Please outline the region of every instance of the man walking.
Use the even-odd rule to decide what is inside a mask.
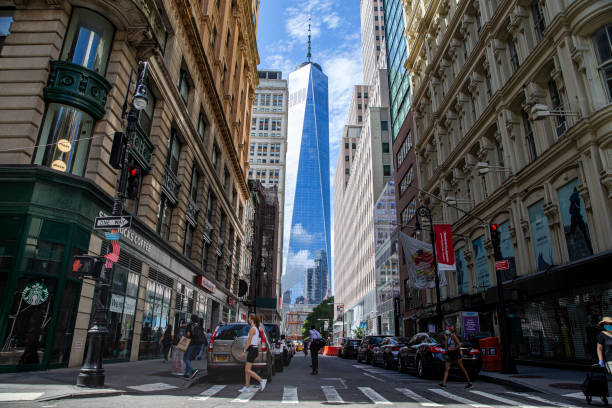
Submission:
[[[318,351],[321,347],[321,343],[323,340],[321,334],[316,330],[313,324],[309,333],[309,339],[311,356],[312,366],[312,370],[311,375],[318,375]]]
[[[199,371],[198,369],[194,368],[191,362],[198,354],[203,347],[207,347],[207,340],[203,330],[199,323],[198,324],[199,319],[197,315],[191,315],[191,323],[187,326],[186,336],[191,340],[188,348],[184,354],[183,361],[185,364],[185,371],[184,378],[193,378]],[[206,368],[206,354],[203,352],[204,366]]]

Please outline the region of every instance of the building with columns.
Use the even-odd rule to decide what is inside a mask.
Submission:
[[[95,0],[23,1],[1,0],[0,21],[0,184],[4,193],[0,201],[0,227],[5,232],[0,265],[0,371],[31,370],[81,365],[86,344],[86,334],[98,292],[92,281],[76,279],[71,270],[74,254],[105,255],[111,248],[102,231],[93,229],[94,217],[111,214],[119,172],[108,163],[115,132],[126,130],[122,109],[132,69],[137,70],[140,61],[148,61],[147,106],[137,113],[137,126],[128,132],[130,173],[123,212],[133,218],[131,227],[121,230],[119,261],[112,271],[108,307],[109,334],[104,350],[105,361],[127,361],[161,356],[158,339],[165,326],[197,315],[208,329],[223,321],[235,321],[244,307],[237,301],[238,282],[249,277],[240,267],[245,253],[243,224],[245,203],[249,196],[247,185],[251,110],[258,82],[256,32],[259,1],[209,1]]]
[[[608,266],[612,255],[612,57],[612,4],[608,1],[501,1],[421,0],[404,3],[408,54],[405,64],[411,78],[413,100],[414,134],[421,186],[427,193],[418,198],[432,210],[434,223],[452,223],[457,271],[447,273],[448,286],[442,288],[442,307],[446,320],[462,328],[461,311],[479,312],[479,331],[499,335],[494,247],[488,224],[498,225],[501,258],[508,261],[509,269],[502,272],[512,354],[518,359],[563,363],[584,363],[596,360],[594,339],[600,317],[609,315],[612,289]],[[433,289],[423,293],[425,306],[414,307],[412,317],[415,330],[425,330],[435,311]]]

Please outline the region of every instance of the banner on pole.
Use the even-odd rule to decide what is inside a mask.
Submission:
[[[438,263],[438,268],[440,271],[451,270],[456,270],[455,262],[453,241],[452,234],[452,226],[449,224],[439,224],[434,226],[436,250],[436,255]]]
[[[413,238],[400,231],[400,237],[410,280],[414,288],[418,289],[435,288],[435,265],[431,245]],[[439,269],[440,288],[447,284],[445,272]]]

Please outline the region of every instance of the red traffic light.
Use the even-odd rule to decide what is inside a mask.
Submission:
[[[131,167],[129,170],[129,174],[132,176],[137,176],[138,172],[138,168],[134,167]]]
[[[498,225],[496,224],[491,224],[491,230],[496,231],[497,231],[498,227]]]

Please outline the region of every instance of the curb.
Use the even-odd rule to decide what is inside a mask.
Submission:
[[[480,373],[478,378],[483,381],[500,385],[508,386],[517,388],[524,392],[526,391],[537,392],[547,395],[557,397],[567,401],[571,401],[575,406],[576,400],[572,398],[567,397],[563,395],[552,392],[544,388],[534,386],[516,379],[508,378],[501,378]]]
[[[77,398],[89,398],[108,397],[124,395],[127,391],[119,390],[112,390],[114,391],[100,392],[95,392],[77,393],[79,392],[53,395],[45,397],[44,396],[35,400],[37,402],[42,402],[55,400]]]

